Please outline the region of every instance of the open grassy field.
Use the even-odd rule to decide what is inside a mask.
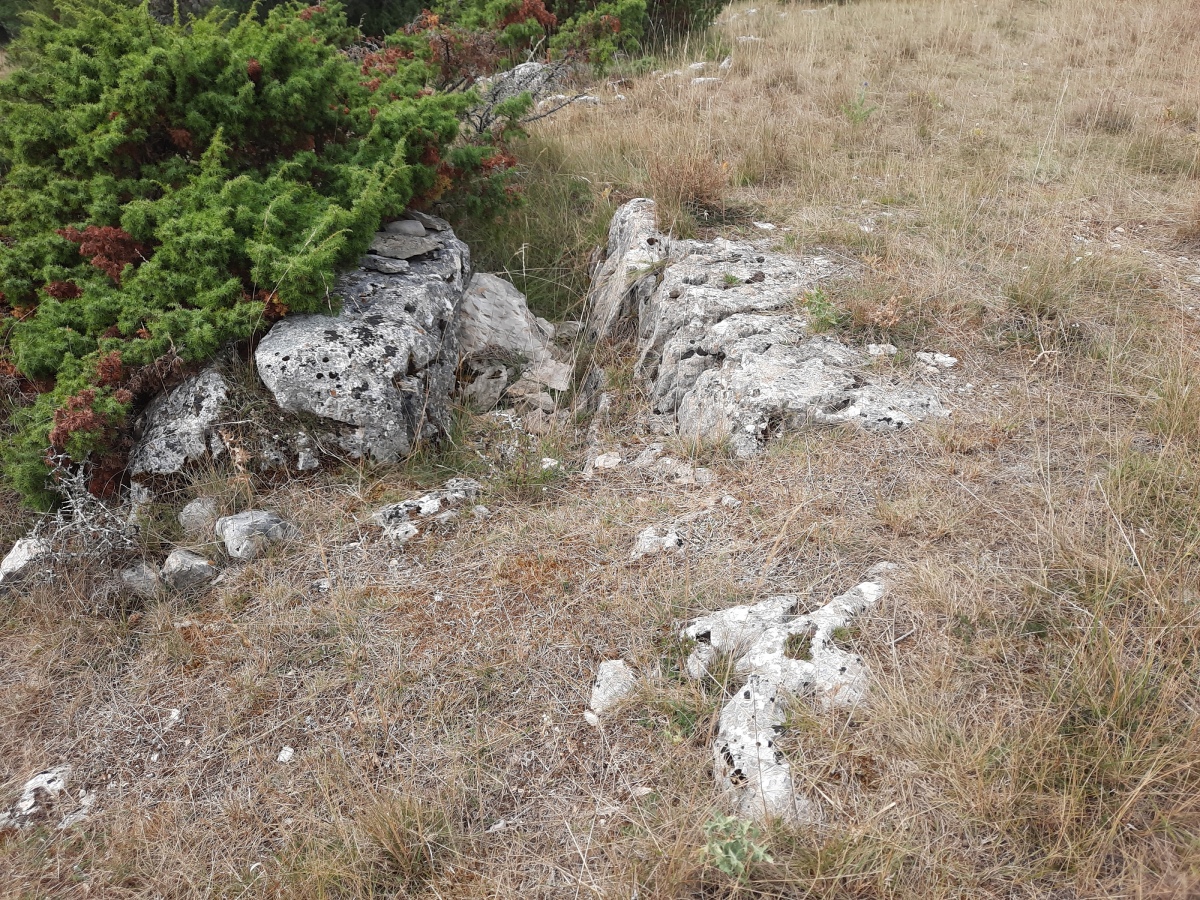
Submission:
[[[0,837],[0,895],[8,897],[601,898],[800,897],[1194,897],[1200,894],[1200,7],[1175,0],[1000,0],[990,3],[865,0],[838,5],[737,3],[687,48],[591,86],[602,105],[577,105],[537,125],[520,149],[533,203],[515,219],[526,253],[481,237],[481,256],[525,284],[548,282],[543,309],[579,316],[587,254],[615,203],[644,194],[658,200],[662,225],[685,235],[770,235],[784,251],[833,253],[862,274],[826,285],[837,335],[851,344],[890,340],[900,369],[913,350],[942,350],[961,361],[936,383],[953,417],[892,435],[815,428],[778,439],[761,458],[734,462],[718,447],[673,445],[717,472],[713,486],[675,486],[629,468],[582,479],[586,420],[499,462],[504,424],[464,415],[452,446],[396,469],[348,467],[275,488],[223,470],[197,477],[189,495],[214,496],[228,512],[252,503],[295,520],[304,537],[228,575],[208,594],[143,603],[106,588],[90,570],[66,566],[59,582],[0,598],[0,781],[8,798],[34,772],[66,762],[93,799],[81,823]],[[704,826],[724,809],[711,778],[710,742],[727,685],[682,680],[678,626],[693,615],[782,593],[809,593],[817,606],[884,558],[900,565],[895,585],[845,638],[873,673],[867,700],[851,711],[825,712],[797,700],[780,743],[821,821],[769,827],[754,839],[770,855],[734,879],[713,867]],[[461,473],[482,479],[492,517],[392,548],[360,525],[375,507]],[[649,442],[631,347],[595,348],[616,397],[611,415],[595,423],[602,447],[634,450]],[[581,718],[599,661],[621,657],[649,676],[639,694],[598,730]],[[687,526],[685,553],[630,562],[636,533],[667,521]],[[165,513],[145,544],[154,554],[183,539]]]

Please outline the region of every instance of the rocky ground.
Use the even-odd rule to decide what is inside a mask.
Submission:
[[[130,507],[108,511],[83,497],[37,529],[15,512],[5,532],[17,545],[2,569],[0,879],[6,896],[225,897],[1193,896],[1200,881],[1200,701],[1196,686],[1200,453],[1200,227],[1196,15],[1170,3],[908,4],[871,0],[843,6],[731,6],[709,39],[649,72],[627,73],[535,126],[528,153],[553,153],[617,210],[586,301],[565,323],[537,318],[507,279],[471,273],[470,250],[438,220],[417,215],[390,225],[338,291],[348,299],[339,317],[285,319],[247,361],[232,355],[163,398],[144,423]]]

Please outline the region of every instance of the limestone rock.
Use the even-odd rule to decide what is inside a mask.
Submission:
[[[218,570],[210,561],[201,556],[183,549],[175,549],[167,558],[162,569],[162,579],[174,590],[186,590],[212,580],[217,576]]]
[[[629,695],[635,689],[637,681],[635,672],[622,660],[610,660],[600,664],[590,698],[589,707],[584,716],[590,724],[597,725],[605,714]]]
[[[450,424],[449,401],[458,360],[455,314],[470,268],[469,249],[448,230],[431,227],[442,221],[429,217],[417,219],[427,231],[425,236],[382,233],[376,240],[376,254],[408,255],[407,270],[393,274],[361,269],[340,276],[332,291],[344,301],[338,316],[310,315],[289,316],[274,325],[255,350],[255,362],[262,381],[283,410],[312,414],[331,422],[331,441],[353,457],[368,456],[382,462],[394,462],[409,453],[418,440],[443,435]]]
[[[671,417],[675,431],[686,437],[707,440],[728,439],[739,456],[756,454],[773,433],[811,423],[853,422],[868,428],[899,428],[927,416],[945,415],[938,399],[923,388],[871,376],[866,367],[869,358],[831,338],[812,336],[799,300],[813,285],[840,273],[841,267],[828,257],[790,257],[760,249],[754,244],[724,240],[671,242],[654,228],[654,203],[635,199],[618,210],[610,229],[608,254],[589,296],[592,333],[609,336],[623,318],[631,319],[636,329],[640,353],[639,372],[650,381],[654,414]]]
[[[148,598],[152,598],[158,595],[162,585],[158,570],[144,562],[139,561],[121,572],[121,580],[126,589],[136,595]]]
[[[734,673],[746,676],[746,682],[721,711],[713,754],[715,777],[725,790],[735,795],[739,813],[752,818],[781,817],[792,820],[812,819],[812,803],[793,789],[788,761],[773,743],[784,722],[784,694],[815,695],[824,706],[854,706],[866,692],[867,672],[861,657],[834,644],[834,630],[845,627],[856,614],[877,602],[884,592],[886,563],[867,573],[871,578],[808,614],[797,613],[802,598],[792,595],[775,596],[754,605],[734,607],[696,619],[682,630],[681,636],[697,643],[685,666],[690,678],[704,678],[719,654],[732,654]]]
[[[50,544],[43,539],[33,536],[28,536],[17,540],[0,564],[0,584],[11,584],[21,581],[38,569],[52,551]]]
[[[570,388],[572,366],[559,358],[553,345],[555,330],[551,324],[535,317],[528,308],[525,296],[510,283],[494,275],[481,273],[475,276],[464,294],[459,312],[461,334],[460,353],[463,358],[483,360],[498,355],[502,358],[517,357],[524,361],[521,381],[561,392]]]
[[[480,492],[481,486],[477,481],[467,478],[455,478],[447,481],[443,488],[424,494],[419,497],[382,507],[370,516],[372,523],[382,528],[385,537],[404,543],[418,533],[418,527],[412,523],[413,519],[437,519],[443,521],[456,514],[457,507],[469,503],[473,504]]]
[[[297,529],[274,513],[257,510],[251,510],[219,519],[215,524],[215,533],[224,541],[227,553],[234,559],[251,560],[258,556],[268,545],[294,536]]]
[[[76,805],[67,791],[72,772],[71,765],[62,765],[37,773],[26,781],[18,799],[0,814],[0,833],[34,825],[52,818],[61,818],[58,827],[63,828],[81,819],[91,804],[92,796],[84,792]],[[74,812],[62,817],[59,807],[64,804],[80,807]]]
[[[426,230],[422,223],[413,219],[402,219],[388,223],[384,227],[384,232],[391,234],[407,235],[413,237],[424,237],[426,234]]]
[[[214,368],[209,368],[152,401],[143,417],[141,436],[130,454],[129,471],[131,475],[174,475],[180,473],[188,463],[199,461],[208,455],[219,456],[225,449],[215,429],[220,419],[221,408],[227,397],[228,387],[222,375]]]
[[[213,533],[213,529],[218,516],[218,507],[216,501],[211,498],[201,497],[193,500],[184,506],[178,515],[178,520],[185,533],[189,536],[195,538],[209,538]]]
[[[674,529],[664,527],[662,535],[655,526],[650,526],[639,533],[636,543],[630,555],[630,560],[637,560],[649,555],[680,552],[684,541]]]
[[[593,280],[588,297],[589,319],[587,325],[589,333],[596,338],[611,337],[620,320],[636,315],[641,303],[655,290],[660,266],[667,256],[667,240],[657,231],[654,200],[640,198],[629,201],[617,210],[610,225],[606,257]]]

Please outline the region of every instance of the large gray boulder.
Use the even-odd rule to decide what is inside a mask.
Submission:
[[[870,429],[900,428],[924,417],[945,414],[936,397],[923,388],[897,379],[874,378],[867,367],[870,357],[832,338],[813,336],[800,302],[806,291],[846,270],[826,256],[793,257],[768,251],[749,243],[728,241],[676,241],[654,229],[654,201],[632,200],[616,212],[610,231],[608,253],[589,294],[590,331],[598,337],[613,337],[625,321],[638,338],[639,370],[650,383],[653,412],[673,418],[678,434],[695,439],[727,439],[738,456],[757,454],[772,434],[808,423],[855,423]]]
[[[439,436],[450,426],[449,399],[454,387],[458,337],[455,314],[470,275],[469,250],[442,221],[426,216],[420,222],[427,234],[380,232],[361,267],[338,278],[331,292],[343,300],[339,314],[290,316],[277,323],[258,345],[254,357],[259,376],[282,410],[318,416],[335,426],[331,439],[347,454],[391,463],[408,454],[419,440]]]

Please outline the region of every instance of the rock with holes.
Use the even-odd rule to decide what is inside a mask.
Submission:
[[[622,322],[636,316],[640,306],[654,291],[667,251],[667,239],[657,230],[654,200],[640,198],[629,201],[617,210],[610,225],[606,256],[595,275],[589,293],[588,301],[589,317],[587,324],[588,332],[595,338],[611,337]]]
[[[704,678],[722,656],[735,676],[744,676],[745,682],[722,709],[713,750],[714,771],[717,782],[734,795],[740,814],[754,818],[781,817],[792,820],[807,820],[815,816],[812,802],[794,790],[789,763],[774,743],[784,721],[783,704],[786,694],[813,696],[825,707],[854,705],[865,695],[868,674],[861,657],[834,641],[838,631],[882,596],[890,564],[882,563],[871,570],[867,580],[809,613],[799,612],[804,598],[793,595],[775,596],[754,605],[733,607],[696,619],[682,630],[681,636],[697,643],[685,665],[690,678]]]
[[[210,367],[152,401],[140,421],[140,436],[130,455],[129,472],[133,476],[177,475],[188,465],[210,456],[221,456],[225,448],[217,429],[228,393],[227,381],[215,367]]]
[[[441,219],[409,216],[424,232],[410,226],[379,232],[362,267],[339,277],[331,292],[343,302],[337,315],[292,315],[276,323],[256,348],[254,359],[260,377],[282,410],[319,416],[329,427],[325,440],[353,457],[367,457],[386,462],[396,461],[411,451],[418,441],[443,435],[450,424],[449,405],[459,359],[456,314],[470,271],[469,251]]]
[[[653,228],[653,201],[636,200],[619,209],[610,230],[608,259],[603,263],[589,298],[593,332],[599,336],[613,334],[624,319],[637,332],[640,372],[650,383],[654,414],[671,418],[678,434],[697,440],[728,440],[738,456],[757,454],[772,434],[806,424],[855,423],[868,428],[899,428],[925,417],[945,414],[936,397],[921,387],[872,374],[865,355],[833,339],[813,336],[801,301],[806,291],[844,271],[844,267],[824,256],[794,257],[775,253],[743,241],[673,241]]]

